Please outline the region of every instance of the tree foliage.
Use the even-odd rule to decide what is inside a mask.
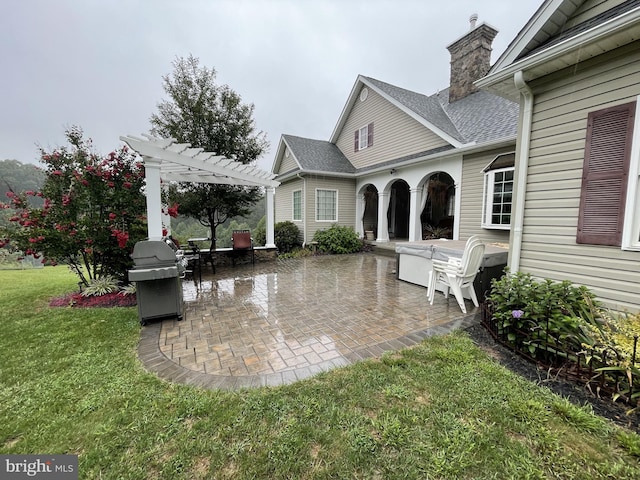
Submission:
[[[70,146],[56,149],[52,152],[40,151],[46,177],[41,192],[9,193],[10,202],[2,207],[15,210],[11,219],[12,227],[4,229],[4,235],[0,235],[0,246],[9,246],[36,257],[42,254],[52,263],[61,262],[67,263],[85,285],[97,278],[111,274],[124,281],[128,269],[133,265],[130,256],[134,243],[146,236],[145,222],[146,202],[143,192],[144,182],[144,170],[142,164],[136,161],[135,154],[124,147],[102,158],[92,152],[90,142],[83,139],[82,131],[76,127],[65,132]],[[44,198],[44,205],[37,208],[30,205],[27,199],[34,196]]]
[[[179,143],[189,143],[194,147],[218,154],[245,164],[255,162],[264,152],[268,146],[264,133],[256,131],[253,115],[254,105],[243,103],[241,97],[227,85],[217,85],[215,69],[200,66],[198,59],[191,55],[186,58],[178,57],[173,63],[173,73],[163,77],[163,87],[169,98],[160,102],[157,106],[158,111],[150,117],[152,135],[175,138]],[[231,218],[249,214],[250,208],[261,196],[261,188],[210,184],[181,183],[170,187],[167,201],[179,204],[181,213],[197,219],[212,230],[212,248],[215,248],[216,227]]]

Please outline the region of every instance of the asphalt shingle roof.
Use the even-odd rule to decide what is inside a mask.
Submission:
[[[342,173],[355,173],[355,168],[338,148],[336,145],[326,141],[310,139],[291,135],[282,135],[285,141],[300,164],[302,170],[307,170],[331,172]]]
[[[517,134],[518,105],[511,101],[490,93],[481,91],[471,94],[453,103],[448,103],[448,89],[442,91],[430,96],[424,95],[394,86],[369,77],[363,77],[391,97],[461,143],[481,143]]]
[[[519,109],[518,104],[485,91],[478,91],[452,103],[448,102],[448,89],[429,96],[408,90],[368,77],[362,77],[397,102],[421,117],[427,122],[462,144],[483,143],[516,135]],[[302,170],[341,173],[359,173],[336,145],[328,141],[317,140],[289,135],[282,135],[300,164]],[[404,159],[389,159],[389,165]]]

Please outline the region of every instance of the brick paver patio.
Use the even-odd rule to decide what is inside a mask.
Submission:
[[[394,258],[367,253],[354,255],[319,256],[218,269],[216,275],[203,273],[202,282],[190,280],[183,281],[185,308],[183,321],[172,319],[154,322],[142,328],[139,355],[144,365],[164,379],[211,388],[238,388],[289,383],[320,372],[416,344],[426,337],[467,326],[477,319],[478,309],[468,302],[469,315],[463,316],[453,296],[448,300],[438,293],[433,307],[428,304],[426,289],[396,279]]]

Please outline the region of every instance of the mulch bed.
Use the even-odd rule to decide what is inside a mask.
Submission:
[[[106,307],[130,307],[136,305],[136,294],[124,295],[118,292],[99,296],[91,296],[85,297],[76,292],[65,295],[61,297],[55,297],[50,301],[49,306],[54,307],[70,307],[87,308]]]
[[[493,358],[501,364],[535,384],[548,388],[557,394],[580,406],[590,404],[597,415],[604,417],[619,425],[640,434],[640,413],[625,414],[632,407],[622,402],[614,402],[609,398],[599,398],[588,390],[584,385],[560,376],[550,376],[544,368],[519,356],[509,349],[496,342],[483,326],[478,324],[470,327],[466,330],[475,344],[485,351]]]

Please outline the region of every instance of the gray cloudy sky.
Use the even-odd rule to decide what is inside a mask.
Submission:
[[[449,86],[449,54],[445,47],[469,30],[468,17],[473,13],[500,31],[493,45],[494,62],[541,4],[542,0],[131,0],[4,0],[0,23],[0,158],[38,163],[38,144],[48,149],[63,144],[65,127],[80,125],[99,153],[106,154],[120,144],[119,135],[149,132],[149,118],[162,98],[166,98],[160,77],[172,71],[172,61],[178,56],[195,55],[204,66],[216,68],[218,84],[228,84],[248,103],[254,103],[257,129],[265,131],[272,147],[258,163],[261,168],[270,169],[281,133],[326,140],[330,135],[359,73],[427,95]]]

